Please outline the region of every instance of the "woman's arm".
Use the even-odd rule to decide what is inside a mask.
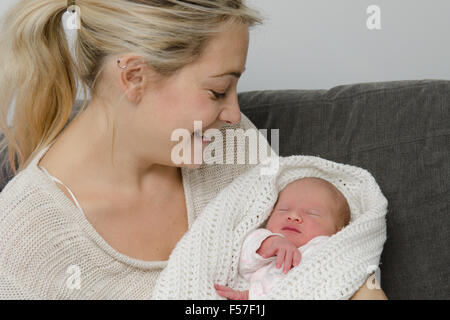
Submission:
[[[368,280],[369,281],[366,281],[350,299],[351,300],[388,300],[387,297],[376,281],[374,278],[375,284],[369,286],[368,283],[372,280],[370,276]]]

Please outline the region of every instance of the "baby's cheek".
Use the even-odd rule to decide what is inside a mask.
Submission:
[[[296,235],[295,236],[289,235],[293,238],[289,239],[297,248],[298,248],[304,245],[308,241],[304,240],[306,239],[306,236],[303,232],[302,234]]]
[[[321,225],[317,223],[313,222],[311,222],[306,229],[306,231],[304,235],[307,239],[305,240],[308,241],[319,235],[323,235],[326,233],[325,228]]]
[[[266,225],[266,229],[270,230],[272,232],[278,232],[280,228],[279,218],[278,220],[276,216],[273,212],[269,219]]]
[[[313,225],[312,230],[314,234],[314,237],[318,236],[322,236],[324,235],[328,236],[333,234],[335,229],[333,224],[331,224],[328,222],[320,221],[322,222],[318,222]]]

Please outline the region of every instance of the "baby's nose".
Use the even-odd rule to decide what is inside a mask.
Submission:
[[[287,218],[289,222],[302,223],[303,221],[304,220],[300,217],[302,216],[294,217],[288,216],[288,218]]]

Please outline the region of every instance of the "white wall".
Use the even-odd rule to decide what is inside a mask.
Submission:
[[[0,3],[0,14],[3,15],[3,14],[12,4],[17,2],[17,0],[2,0]]]
[[[246,73],[240,81],[239,91],[268,89],[325,89],[342,84],[383,81],[417,79],[450,79],[450,0],[294,0],[248,0],[251,5],[259,9],[267,18],[265,25],[257,28],[252,32]],[[369,30],[366,25],[366,21],[369,16],[366,12],[368,5],[378,5],[381,11],[381,30]]]
[[[350,83],[416,79],[450,79],[450,0],[272,0],[247,0],[249,4],[259,9],[266,18],[265,24],[252,30],[247,69],[239,83],[239,91],[271,89],[310,89],[329,88],[337,85]],[[369,16],[366,12],[367,7],[374,4],[381,8],[381,30],[367,30],[366,21]],[[1,0],[0,5],[0,15],[4,12],[15,0]]]

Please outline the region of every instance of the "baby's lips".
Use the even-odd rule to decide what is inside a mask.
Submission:
[[[285,230],[294,232],[301,233],[298,229],[291,227],[285,226],[287,227],[283,227],[282,230]]]

